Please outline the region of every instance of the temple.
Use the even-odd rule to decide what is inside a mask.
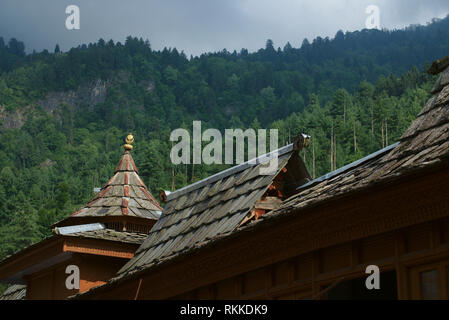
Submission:
[[[6,283],[16,283],[5,292],[4,298],[49,299],[63,299],[74,294],[84,292],[95,286],[103,284],[113,277],[120,268],[133,257],[136,250],[145,239],[151,228],[161,215],[162,208],[149,191],[139,176],[131,154],[133,139],[132,135],[128,135],[124,148],[124,152],[111,178],[85,207],[75,212],[65,219],[52,226],[52,235],[40,242],[30,246],[7,258],[0,263],[0,279]],[[67,288],[66,281],[70,274],[66,267],[75,266],[79,269],[79,288]]]
[[[138,177],[128,146],[112,178],[103,188],[99,195],[83,209],[55,225],[55,235],[8,258],[0,264],[0,278],[18,284],[7,291],[10,297],[42,298],[103,299],[449,299],[449,89],[449,57],[434,63],[428,72],[438,76],[430,98],[415,120],[396,143],[316,179],[311,179],[299,152],[308,145],[309,137],[300,133],[293,143],[274,152],[231,168],[163,196],[165,203],[163,211]],[[83,289],[67,292],[60,288],[66,276],[63,272],[67,265],[76,263],[80,266]],[[278,157],[277,168],[268,174],[262,170],[273,157]],[[380,286],[366,287],[366,279],[372,274],[380,279]],[[105,229],[76,230],[75,226],[95,224],[100,223]],[[27,285],[26,296],[21,292],[20,282]],[[106,260],[111,261],[107,270],[103,267]],[[108,232],[114,240],[104,237]]]
[[[434,63],[429,72],[439,76],[432,90],[430,98],[415,120],[396,143],[335,171],[310,181],[300,167],[299,149],[289,145],[280,150],[278,171],[273,177],[257,175],[257,165],[246,167],[241,165],[169,194],[162,215],[132,259],[126,263],[109,282],[71,298],[80,299],[449,299],[449,293],[449,106],[449,57]],[[366,287],[366,281],[373,271],[379,279],[380,287]],[[269,209],[258,212],[262,203],[270,197],[277,197],[279,201],[271,201]]]

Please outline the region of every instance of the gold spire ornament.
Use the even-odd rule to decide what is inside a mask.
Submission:
[[[134,138],[132,134],[131,133],[129,134],[128,135],[125,140],[126,144],[123,145],[125,146],[123,146],[125,150],[129,150],[129,151],[133,150],[133,148],[132,143],[134,142]]]

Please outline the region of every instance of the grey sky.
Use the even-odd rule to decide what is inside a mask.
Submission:
[[[364,29],[367,16],[364,9],[371,4],[379,6],[381,27],[391,29],[419,23],[424,24],[435,17],[444,18],[449,12],[449,0],[443,0],[127,0],[0,0],[0,35],[7,39],[14,37],[25,42],[27,51],[47,49],[53,50],[57,42],[63,51],[83,43],[93,42],[99,39],[122,41],[129,35],[149,39],[153,48],[175,47],[189,55],[225,49],[231,50],[245,48],[254,51],[264,46],[267,38],[273,39],[275,47],[283,47],[288,40],[295,48],[299,46],[304,38],[312,39],[318,36],[333,37],[338,30],[351,31]],[[65,25],[66,16],[65,9],[70,3],[80,7],[80,30],[66,30]]]

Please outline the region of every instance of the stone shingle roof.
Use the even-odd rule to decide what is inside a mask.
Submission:
[[[432,91],[432,95],[414,121],[401,137],[398,143],[392,148],[372,159],[339,174],[335,175],[330,179],[325,179],[317,183],[310,182],[311,187],[301,190],[295,195],[286,200],[280,208],[262,216],[258,223],[275,215],[291,212],[308,207],[347,193],[359,190],[385,180],[394,178],[415,170],[438,164],[443,161],[447,161],[449,157],[449,66],[445,71],[440,75]]]
[[[73,213],[63,221],[71,220],[71,222],[76,221],[76,218],[87,217],[128,216],[157,220],[160,216],[162,208],[158,202],[150,192],[139,176],[137,168],[129,150],[125,150],[115,170],[112,178],[103,186],[98,194],[83,208]],[[54,225],[61,225],[61,221]]]
[[[16,284],[9,287],[8,287],[2,295],[0,295],[0,300],[24,300],[26,296],[26,285],[20,285]]]
[[[63,236],[93,239],[112,241],[120,242],[125,243],[130,243],[139,244],[143,243],[147,236],[147,234],[132,233],[128,232],[117,231],[110,229],[100,229],[102,230],[85,231],[81,232],[77,232],[66,234]]]
[[[131,272],[145,268],[164,260],[195,248],[205,241],[234,230],[251,216],[251,211],[255,204],[264,194],[282,169],[290,162],[295,162],[295,170],[287,171],[290,175],[290,181],[296,186],[309,180],[310,177],[293,143],[278,150],[278,158],[277,169],[269,175],[261,174],[261,168],[267,162],[247,162],[229,169],[170,194],[162,216],[153,227],[148,237],[137,251],[135,256],[118,272],[119,278]],[[305,142],[301,140],[301,145]],[[266,160],[270,158],[262,157]]]

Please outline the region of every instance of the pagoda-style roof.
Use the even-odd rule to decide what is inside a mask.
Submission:
[[[94,218],[96,222],[103,222],[105,217],[130,217],[140,219],[144,219],[157,220],[161,214],[162,208],[158,202],[149,191],[145,184],[139,176],[138,171],[131,154],[132,145],[126,144],[124,153],[115,169],[114,174],[111,179],[107,182],[90,202],[84,207],[73,213],[67,218],[54,225],[57,226],[78,224],[79,218]]]
[[[45,270],[52,270],[63,261],[70,261],[80,255],[85,255],[114,259],[116,265],[102,267],[104,274],[98,274],[98,281],[104,281],[108,279],[124,261],[133,257],[136,249],[145,239],[150,229],[160,216],[162,208],[149,191],[139,176],[138,171],[131,155],[133,137],[129,134],[124,145],[125,150],[115,170],[112,178],[107,182],[96,196],[83,208],[77,211],[65,219],[53,225],[53,234],[39,242],[27,247],[0,261],[0,279],[6,282],[23,284],[30,277]],[[25,289],[21,290],[11,286],[1,299],[22,299],[25,294]],[[91,268],[99,267],[94,264]]]

